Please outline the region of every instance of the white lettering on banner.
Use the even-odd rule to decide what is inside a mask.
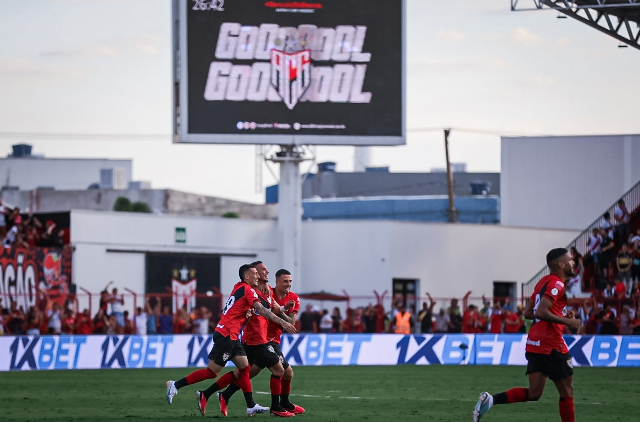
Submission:
[[[258,26],[244,26],[239,23],[226,22],[221,24],[215,51],[216,60],[210,63],[203,96],[207,101],[225,101],[284,102],[289,109],[293,109],[298,101],[348,103],[371,103],[371,92],[362,92],[367,68],[366,63],[371,61],[371,53],[362,52],[367,26],[340,25],[335,28],[318,28],[314,25],[302,25],[296,27],[280,27],[276,24],[266,23]],[[311,66],[310,61],[320,62],[326,61],[355,64],[337,64],[333,66]],[[269,63],[257,61],[251,64],[232,64],[229,60],[263,60]]]
[[[465,364],[488,365],[526,365],[525,354],[526,335],[517,334],[429,334],[425,335],[367,334],[300,334],[282,336],[281,348],[286,359],[293,365],[360,365],[437,364],[454,365]],[[208,355],[213,345],[211,336],[186,335],[118,336],[91,335],[87,336],[46,336],[0,337],[0,371],[120,368],[165,368],[204,367],[208,362]],[[571,353],[573,366],[597,366],[640,367],[640,336],[590,336],[568,335],[564,337]]]

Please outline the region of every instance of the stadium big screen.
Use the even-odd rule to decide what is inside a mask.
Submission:
[[[174,0],[174,77],[176,85],[174,100],[174,142],[217,143],[365,145],[404,145],[404,1],[370,0],[269,1],[261,0]]]

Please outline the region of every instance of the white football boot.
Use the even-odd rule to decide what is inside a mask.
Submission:
[[[171,380],[170,380],[166,382],[167,391],[166,394],[166,398],[169,405],[173,404],[172,403],[173,398],[178,392],[177,388],[175,386],[175,381]]]
[[[479,422],[481,419],[489,410],[493,405],[493,399],[492,395],[487,392],[484,392],[480,394],[477,404],[474,409],[473,414],[473,422]]]

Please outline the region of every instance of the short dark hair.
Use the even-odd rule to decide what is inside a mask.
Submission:
[[[603,218],[608,219],[610,218],[610,214],[608,211],[603,214]]]
[[[565,248],[554,248],[547,253],[546,259],[547,265],[551,265],[555,260],[564,255],[568,253],[568,250]]]
[[[240,280],[243,280],[246,273],[247,272],[252,268],[251,264],[243,264],[239,269],[239,274]]]
[[[256,267],[258,265],[264,263],[261,261],[254,261],[256,262],[252,262],[250,265],[249,263],[250,267]]]
[[[279,269],[276,273],[276,278],[281,276],[284,275],[291,275],[291,272],[285,269]]]

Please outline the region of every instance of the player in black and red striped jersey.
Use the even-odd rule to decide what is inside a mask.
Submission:
[[[293,325],[278,317],[267,308],[262,305],[256,291],[258,279],[257,270],[248,263],[239,268],[240,281],[234,287],[231,294],[222,311],[222,317],[217,325],[213,338],[214,345],[209,355],[209,363],[207,368],[197,370],[177,381],[167,381],[167,398],[169,405],[180,388],[208,379],[216,378],[229,360],[233,361],[238,370],[224,374],[210,387],[206,390],[196,392],[200,412],[204,416],[207,402],[211,395],[233,382],[237,381],[244,394],[247,405],[247,414],[251,416],[268,411],[269,409],[256,404],[252,396],[252,388],[249,373],[249,365],[246,354],[238,338],[241,327],[246,319],[247,311],[252,309],[258,314],[269,320],[279,323],[285,331],[292,333],[296,331]]]
[[[285,374],[289,375],[287,379],[289,386],[292,374],[290,367],[282,355],[277,344],[272,343],[267,340],[268,334],[268,325],[274,324],[280,326],[258,315],[252,315],[244,328],[242,340],[251,365],[250,377],[252,378],[259,374],[266,366],[271,372],[270,387],[272,398],[271,409],[270,413],[274,416],[285,417],[291,417],[305,412],[302,407],[291,404],[288,399],[288,390],[284,396],[281,388],[288,383],[284,378]],[[287,300],[281,305],[277,302],[273,291],[268,284],[269,271],[264,263],[258,261],[253,263],[258,271],[259,277],[257,292],[262,301],[272,306],[276,312],[280,312],[280,318],[286,318],[289,322],[294,323],[296,319],[290,319],[294,313],[292,308],[295,303],[289,303],[287,308]],[[227,409],[228,403],[233,394],[239,390],[239,386],[235,383],[218,395],[221,414],[227,417]],[[276,274],[276,286],[280,285],[283,279],[288,278],[289,288],[291,283],[291,273],[286,270],[279,270]],[[288,310],[288,315],[283,316],[283,312]],[[278,342],[280,336],[278,332]]]
[[[535,320],[529,331],[526,344],[527,374],[529,378],[529,388],[513,388],[502,393],[492,395],[486,392],[481,394],[473,412],[473,421],[478,422],[493,405],[539,400],[543,393],[547,377],[553,381],[559,393],[559,411],[562,422],[575,422],[575,410],[573,398],[573,373],[572,358],[563,337],[564,327],[578,329],[582,322],[575,318],[575,313],[567,310],[567,301],[565,291],[565,285],[573,276],[574,262],[568,250],[563,248],[550,250],[546,258],[550,273],[538,282],[524,312],[525,318]]]

